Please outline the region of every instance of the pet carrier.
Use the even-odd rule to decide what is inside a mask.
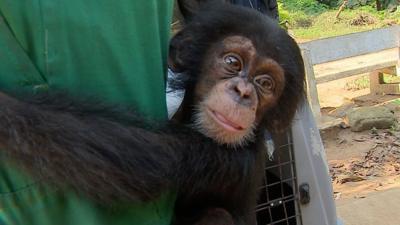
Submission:
[[[274,137],[274,152],[269,154],[265,168],[265,174],[263,184],[260,188],[260,194],[259,203],[256,210],[258,225],[337,225],[342,224],[336,217],[336,212],[333,197],[333,193],[324,150],[319,133],[310,109],[306,102],[299,108],[290,131],[279,137]]]

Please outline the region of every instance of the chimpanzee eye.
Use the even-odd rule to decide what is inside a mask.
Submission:
[[[262,92],[269,92],[274,90],[275,83],[273,79],[270,75],[264,74],[266,75],[260,75],[255,77],[254,80],[254,84],[258,87],[259,87]]]
[[[242,63],[240,59],[236,56],[232,55],[228,55],[224,57],[224,61],[230,68],[231,69],[237,71],[241,71],[242,67]]]

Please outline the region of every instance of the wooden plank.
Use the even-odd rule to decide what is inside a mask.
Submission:
[[[372,90],[371,89],[371,93],[378,94],[396,94],[396,95],[400,94],[400,84],[393,83],[389,83],[387,84],[380,84]]]
[[[307,49],[302,49],[302,51],[304,62],[306,75],[307,95],[309,102],[315,118],[320,118],[321,116],[320,106],[318,97],[317,84],[315,78],[313,66],[312,62],[310,59],[310,51]]]
[[[314,67],[314,71],[316,79],[317,84],[326,82],[350,76],[377,70],[389,67],[394,66],[398,63],[398,47],[393,49],[385,50],[380,52],[359,56],[322,64],[316,65]]]
[[[370,92],[376,94],[381,92],[380,86],[381,84],[381,72],[379,71],[373,71],[369,73],[370,88]]]
[[[400,40],[400,25],[396,25],[390,27],[378,29],[335,37],[311,41],[300,44],[301,46],[310,50],[311,61],[312,61],[314,65],[334,61],[340,59],[366,54],[390,48],[398,47]]]
[[[392,75],[396,75],[396,66],[391,66],[393,67],[384,68],[379,70],[379,72]]]
[[[391,62],[389,62],[380,64],[370,65],[363,67],[349,70],[337,72],[331,75],[320,77],[316,78],[317,85],[318,84],[323,83],[352,76],[360,74],[365,73],[372,71],[381,69],[395,65],[395,62],[393,61]]]

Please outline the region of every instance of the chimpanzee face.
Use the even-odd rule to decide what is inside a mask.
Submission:
[[[251,40],[242,36],[228,36],[210,47],[206,54],[204,63],[202,67],[201,77],[195,88],[195,102],[197,102],[196,125],[201,131],[205,135],[215,139],[218,142],[234,146],[242,144],[253,137],[255,129],[267,110],[275,105],[277,100],[281,95],[285,85],[284,71],[277,62],[270,58],[260,55]]]
[[[251,141],[261,126],[273,133],[285,131],[290,125],[299,104],[304,98],[304,84],[305,76],[303,62],[300,51],[295,41],[274,20],[254,11],[240,7],[230,6],[216,10],[211,6],[202,10],[187,23],[185,27],[172,38],[170,46],[169,61],[170,68],[182,75],[180,80],[185,82],[176,89],[186,89],[185,98],[177,120],[187,123],[194,122],[196,128],[206,135],[219,143],[234,146],[239,146]]]

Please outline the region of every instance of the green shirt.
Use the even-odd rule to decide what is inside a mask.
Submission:
[[[76,96],[95,96],[109,102],[128,105],[133,105],[147,115],[162,119],[166,119],[166,110],[164,86],[170,23],[173,1],[161,0],[29,0],[0,0],[0,90],[19,91],[29,94],[43,89],[54,90],[62,90]],[[170,224],[175,198],[174,194],[167,193],[154,202],[146,203],[133,203],[129,205],[115,205],[108,207],[101,207],[87,199],[68,192],[59,193],[47,188],[39,181],[34,180],[22,172],[5,155],[0,155],[0,224],[59,225],[107,225],[111,224],[156,225]]]

